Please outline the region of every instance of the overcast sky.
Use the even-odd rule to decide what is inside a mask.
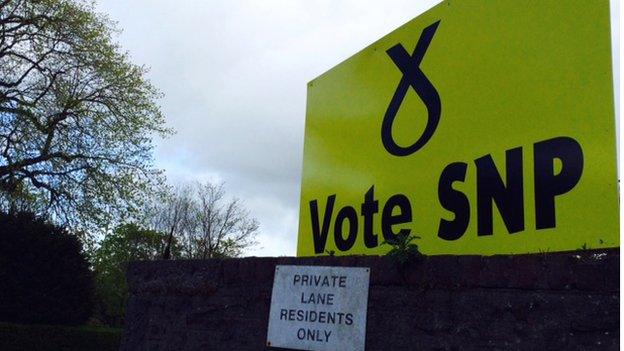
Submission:
[[[118,39],[124,50],[129,52],[134,62],[150,67],[149,79],[166,95],[160,102],[168,123],[178,133],[164,141],[159,141],[156,156],[157,166],[166,170],[167,176],[172,182],[199,180],[224,181],[229,194],[239,197],[261,224],[258,246],[248,251],[247,255],[268,256],[295,255],[298,225],[299,193],[303,146],[307,82],[436,4],[437,0],[331,1],[266,1],[111,0],[98,0],[98,10],[107,14],[123,31]],[[615,65],[614,69],[619,73],[619,33],[614,33]],[[612,8],[619,8],[619,3],[612,2]]]

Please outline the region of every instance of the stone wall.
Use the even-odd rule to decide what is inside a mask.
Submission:
[[[402,267],[389,258],[364,256],[305,258],[251,258],[216,260],[135,262],[130,265],[127,276],[131,292],[127,307],[126,325],[121,350],[265,350],[272,284],[275,265],[324,265],[369,267],[371,271],[366,338],[366,350],[406,350],[453,349],[472,350],[507,349],[530,350],[619,349],[619,249],[565,253],[506,256],[433,256],[414,261]]]

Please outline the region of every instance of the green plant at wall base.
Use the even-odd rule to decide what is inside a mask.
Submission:
[[[385,255],[396,259],[400,264],[404,264],[412,259],[424,256],[419,250],[417,244],[411,243],[416,239],[421,239],[421,237],[409,234],[409,232],[401,232],[392,239],[386,240],[381,245],[389,245],[393,248]]]

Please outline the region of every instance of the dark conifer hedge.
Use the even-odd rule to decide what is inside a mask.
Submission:
[[[0,213],[0,320],[13,323],[76,325],[86,322],[92,313],[94,289],[93,276],[79,240],[62,228],[51,224],[29,213],[8,214]]]

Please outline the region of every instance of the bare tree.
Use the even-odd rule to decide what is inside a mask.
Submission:
[[[241,255],[245,249],[255,244],[255,236],[259,227],[258,221],[253,217],[238,198],[226,199],[224,185],[206,182],[180,186],[170,189],[163,200],[158,200],[154,210],[150,216],[151,228],[168,234],[168,244],[163,255],[164,259],[170,259],[170,248],[172,240],[176,240],[181,247],[183,258],[200,258],[235,257]]]
[[[174,238],[180,238],[194,226],[192,215],[194,204],[190,186],[186,185],[171,188],[166,188],[163,193],[155,194],[152,198],[152,202],[147,210],[147,214],[146,218],[149,227],[167,235],[167,241],[162,256],[163,259],[171,259],[171,249]]]
[[[258,221],[250,217],[249,213],[236,198],[229,200],[224,199],[225,192],[223,184],[216,185],[209,183],[197,183],[196,187],[197,205],[195,211],[198,227],[195,233],[195,248],[194,252],[197,258],[232,257],[239,256],[244,249],[255,243],[254,240],[255,234],[259,227]]]

